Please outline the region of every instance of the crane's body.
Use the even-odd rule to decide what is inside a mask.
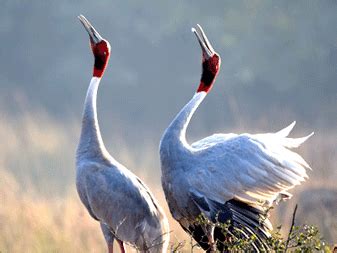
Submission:
[[[221,243],[227,240],[219,227],[215,226],[216,222],[225,223],[230,220],[232,226],[240,228],[242,232],[240,236],[247,238],[253,235],[257,235],[257,240],[251,246],[256,251],[269,249],[265,241],[270,235],[271,225],[267,217],[266,211],[276,199],[292,196],[286,191],[303,182],[307,177],[306,170],[310,167],[300,156],[288,149],[298,146],[311,136],[295,139],[287,137],[295,123],[277,133],[257,134],[216,134],[205,138],[190,145],[186,140],[186,130],[192,116],[211,88],[220,67],[220,60],[199,26],[199,33],[194,29],[203,51],[203,72],[200,84],[197,92],[178,114],[166,130],[161,140],[160,147],[160,153],[162,173],[162,184],[171,213],[186,231],[192,235],[202,248],[212,253],[216,248],[221,251],[225,250]],[[213,223],[200,224],[196,220],[201,214]]]
[[[122,252],[126,252],[123,243],[128,243],[142,252],[157,252],[163,253],[167,250],[169,239],[169,231],[167,219],[163,211],[147,187],[140,179],[112,157],[105,148],[100,132],[97,116],[96,101],[99,84],[109,58],[110,47],[107,41],[103,40],[86,19],[82,16],[79,18],[87,30],[90,36],[91,44],[95,57],[95,62],[94,73],[87,92],[84,107],[81,136],[76,155],[76,184],[79,196],[82,202],[87,209],[90,215],[99,222],[108,246],[109,253],[113,253],[113,243],[116,238]],[[105,45],[98,44],[104,42]],[[94,40],[98,37],[98,41]]]

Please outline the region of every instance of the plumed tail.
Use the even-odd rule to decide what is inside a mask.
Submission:
[[[286,127],[275,133],[276,134],[281,137],[287,137],[290,133],[294,127],[296,123],[296,121],[293,121],[290,125]]]
[[[298,138],[284,138],[282,141],[282,145],[288,148],[296,148],[298,147],[306,141],[312,136],[314,135],[314,132],[313,132],[308,135],[304,137]]]
[[[293,129],[296,123],[296,121],[294,121],[288,126],[273,134],[277,137],[281,138],[282,140],[282,144],[284,147],[291,148],[296,148],[298,147],[311,137],[314,133],[314,132],[304,137],[298,138],[287,138],[290,133]]]

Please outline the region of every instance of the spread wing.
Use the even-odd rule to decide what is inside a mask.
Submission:
[[[281,194],[287,195],[288,190],[299,184],[307,178],[306,169],[310,168],[301,156],[289,149],[297,147],[308,139],[312,134],[302,138],[287,138],[295,123],[276,133],[259,134],[253,135],[248,134],[236,135],[232,134],[228,135],[217,134],[206,138],[191,145],[198,158],[189,178],[191,189],[194,194],[203,196],[216,202],[223,203],[231,199],[237,199],[249,204],[263,203],[271,204]]]

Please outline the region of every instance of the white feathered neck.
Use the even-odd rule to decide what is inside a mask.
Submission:
[[[179,153],[185,154],[190,152],[192,147],[187,143],[186,138],[186,131],[189,123],[194,113],[206,96],[208,94],[205,92],[197,92],[193,97],[182,109],[177,115],[166,130],[161,140],[160,147],[161,158],[164,159],[169,156],[176,155]],[[173,154],[174,151],[177,154]]]
[[[77,159],[82,158],[95,158],[110,157],[105,147],[101,134],[97,118],[97,101],[97,93],[99,85],[101,78],[96,77],[92,77],[91,81],[88,88],[84,106],[83,116],[82,121],[82,126],[80,140],[77,150]]]

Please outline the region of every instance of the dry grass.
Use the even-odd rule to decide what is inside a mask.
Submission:
[[[26,194],[20,189],[12,176],[4,172],[1,173],[0,196],[2,206],[0,210],[0,246],[1,252],[100,252],[104,252],[104,242],[99,230],[99,226],[85,213],[74,192],[69,193],[66,198],[57,198],[49,199],[36,196],[38,194],[31,192]]]
[[[105,252],[105,244],[98,223],[91,219],[77,197],[74,185],[74,154],[79,132],[78,124],[70,122],[62,124],[48,116],[45,112],[37,111],[33,113],[25,113],[14,119],[2,114],[4,120],[0,122],[0,136],[3,144],[0,148],[0,249],[2,253],[9,252]],[[329,189],[335,189],[337,176],[336,168],[337,160],[337,132],[317,133],[300,152],[315,169],[309,173],[312,179],[292,192],[296,196],[313,188],[322,187]],[[170,219],[172,245],[176,245],[180,242],[185,241],[185,251],[190,251],[190,238],[186,235],[175,221],[171,218],[161,189],[157,163],[151,154],[157,154],[157,144],[149,145],[137,157],[143,157],[141,161],[135,161],[129,158],[134,156],[128,153],[126,147],[121,148],[122,152],[116,155],[120,161],[135,169],[138,164],[138,170],[134,172],[144,179],[161,203]],[[282,224],[287,232],[293,205],[298,201],[301,208],[301,201],[296,197],[291,201],[285,204],[280,204],[273,213],[272,220],[275,225]],[[335,224],[327,224],[328,219],[314,220],[323,224],[314,224],[323,227],[325,235],[337,233],[337,228]],[[323,211],[319,209],[318,216]],[[309,218],[315,214],[310,213]]]

